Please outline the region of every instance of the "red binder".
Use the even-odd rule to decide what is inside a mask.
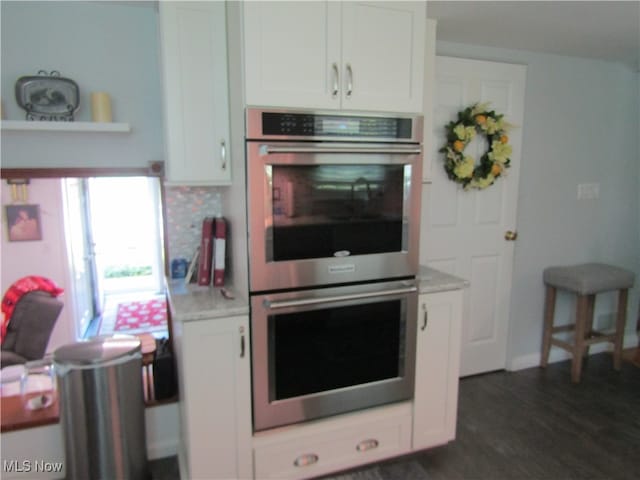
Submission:
[[[214,222],[213,249],[214,249],[213,266],[213,285],[219,287],[224,285],[225,260],[226,240],[227,228],[225,219],[221,217],[217,217]]]
[[[212,260],[213,244],[213,233],[214,221],[213,217],[207,217],[203,220],[198,273],[198,285],[206,286],[211,283]]]

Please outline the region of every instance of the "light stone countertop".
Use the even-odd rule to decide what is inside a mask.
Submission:
[[[444,291],[463,289],[469,286],[469,281],[463,279],[435,269],[421,265],[417,278],[419,293],[434,293]]]
[[[229,286],[224,287],[234,295],[235,299],[228,299],[222,296],[221,288],[206,286],[200,286],[193,284],[187,285],[181,280],[167,280],[167,288],[170,308],[173,321],[185,322],[217,318],[223,318],[249,314],[249,304],[247,298]]]
[[[218,318],[223,318],[241,315],[249,315],[248,295],[242,295],[231,287],[226,287],[236,298],[228,299],[222,296],[220,288],[201,286],[193,284],[186,286],[182,280],[167,280],[167,285],[170,309],[173,321],[184,322]],[[417,279],[419,293],[434,293],[465,288],[469,285],[468,281],[426,266],[421,265]]]

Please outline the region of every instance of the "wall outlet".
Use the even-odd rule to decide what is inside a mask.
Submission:
[[[580,200],[587,199],[595,199],[599,198],[599,183],[590,183],[588,184],[578,184],[577,198]]]

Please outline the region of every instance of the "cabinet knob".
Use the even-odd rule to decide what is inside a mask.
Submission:
[[[332,97],[335,98],[337,97],[339,90],[339,74],[338,67],[336,63],[332,63],[333,77],[333,82]]]
[[[347,77],[347,81],[346,96],[349,97],[352,95],[353,87],[353,72],[350,63],[346,64]]]
[[[504,235],[505,240],[510,241],[514,241],[517,239],[518,235],[517,231],[511,231],[509,230],[505,232],[505,237]]]

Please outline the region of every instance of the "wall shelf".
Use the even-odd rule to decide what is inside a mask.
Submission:
[[[51,131],[74,132],[116,133],[127,133],[131,131],[131,126],[127,123],[108,123],[86,122],[66,122],[44,121],[24,121],[4,120],[0,123],[2,131]]]

